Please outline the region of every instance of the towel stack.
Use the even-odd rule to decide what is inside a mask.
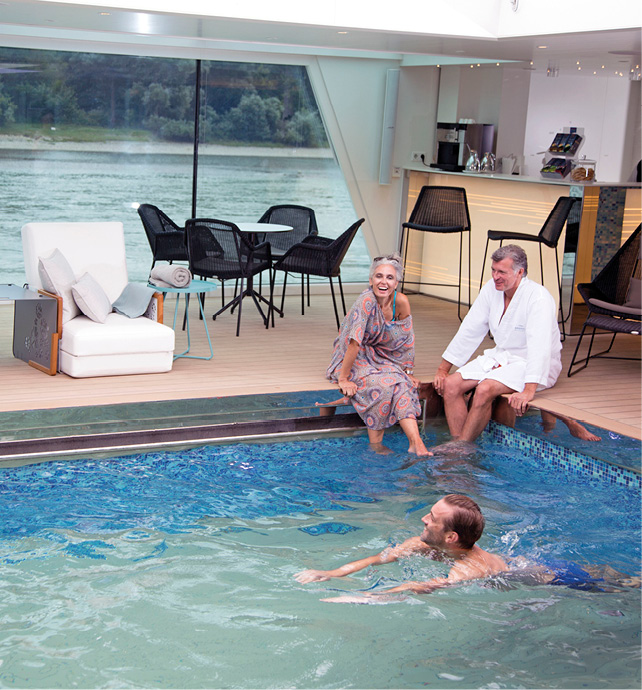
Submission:
[[[149,282],[154,285],[161,287],[185,288],[189,285],[192,279],[192,275],[189,269],[182,266],[168,265],[160,265],[154,267],[151,272]]]

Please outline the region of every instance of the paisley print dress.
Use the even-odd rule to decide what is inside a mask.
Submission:
[[[329,380],[337,382],[349,342],[353,338],[360,346],[349,379],[357,384],[357,391],[350,401],[368,428],[375,430],[385,429],[405,418],[417,418],[420,414],[418,394],[405,370],[414,366],[414,334],[411,315],[403,320],[387,322],[371,288],[360,295],[343,321],[339,334],[334,343],[334,351],[326,375]]]

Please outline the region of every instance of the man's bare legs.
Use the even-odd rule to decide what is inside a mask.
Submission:
[[[573,436],[580,439],[593,442],[601,441],[601,437],[594,434],[577,421],[563,415],[543,410],[540,410],[544,431],[549,432],[554,428],[556,419],[561,420],[567,427]]]
[[[551,432],[555,427],[557,419],[561,420],[568,428],[571,434],[575,437],[584,440],[594,442],[601,441],[601,437],[594,434],[587,429],[579,422],[563,415],[540,409],[543,431],[547,433]],[[514,428],[516,416],[514,409],[510,407],[507,399],[499,396],[493,409],[492,419],[506,426]]]
[[[493,402],[497,397],[505,393],[514,393],[513,389],[497,381],[490,379],[485,379],[481,382],[463,379],[460,374],[456,373],[447,378],[444,387],[444,405],[450,432],[454,439],[469,442],[474,442],[486,426],[491,417]],[[469,409],[464,395],[474,388],[476,389]]]

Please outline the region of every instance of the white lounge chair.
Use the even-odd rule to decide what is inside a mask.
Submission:
[[[69,290],[62,289],[63,300],[59,300],[59,308],[65,308],[59,349],[58,370],[75,378],[162,372],[170,371],[173,363],[174,330],[162,324],[162,295],[156,293],[144,315],[132,318],[113,312],[106,314],[103,322],[98,322],[82,314],[76,316],[77,308]],[[121,222],[60,222],[56,223],[28,223],[22,229],[22,242],[27,284],[33,290],[43,289],[43,281],[38,262],[49,259],[57,249],[69,265],[77,281],[88,273],[102,289],[99,295],[105,303],[105,294],[110,306],[118,298],[128,283],[123,226]]]

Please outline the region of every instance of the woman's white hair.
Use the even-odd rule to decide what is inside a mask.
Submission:
[[[383,265],[390,265],[394,267],[397,281],[401,281],[403,277],[403,270],[402,260],[400,254],[396,252],[388,255],[375,257],[371,265],[369,273],[369,277],[371,280],[378,266]]]

